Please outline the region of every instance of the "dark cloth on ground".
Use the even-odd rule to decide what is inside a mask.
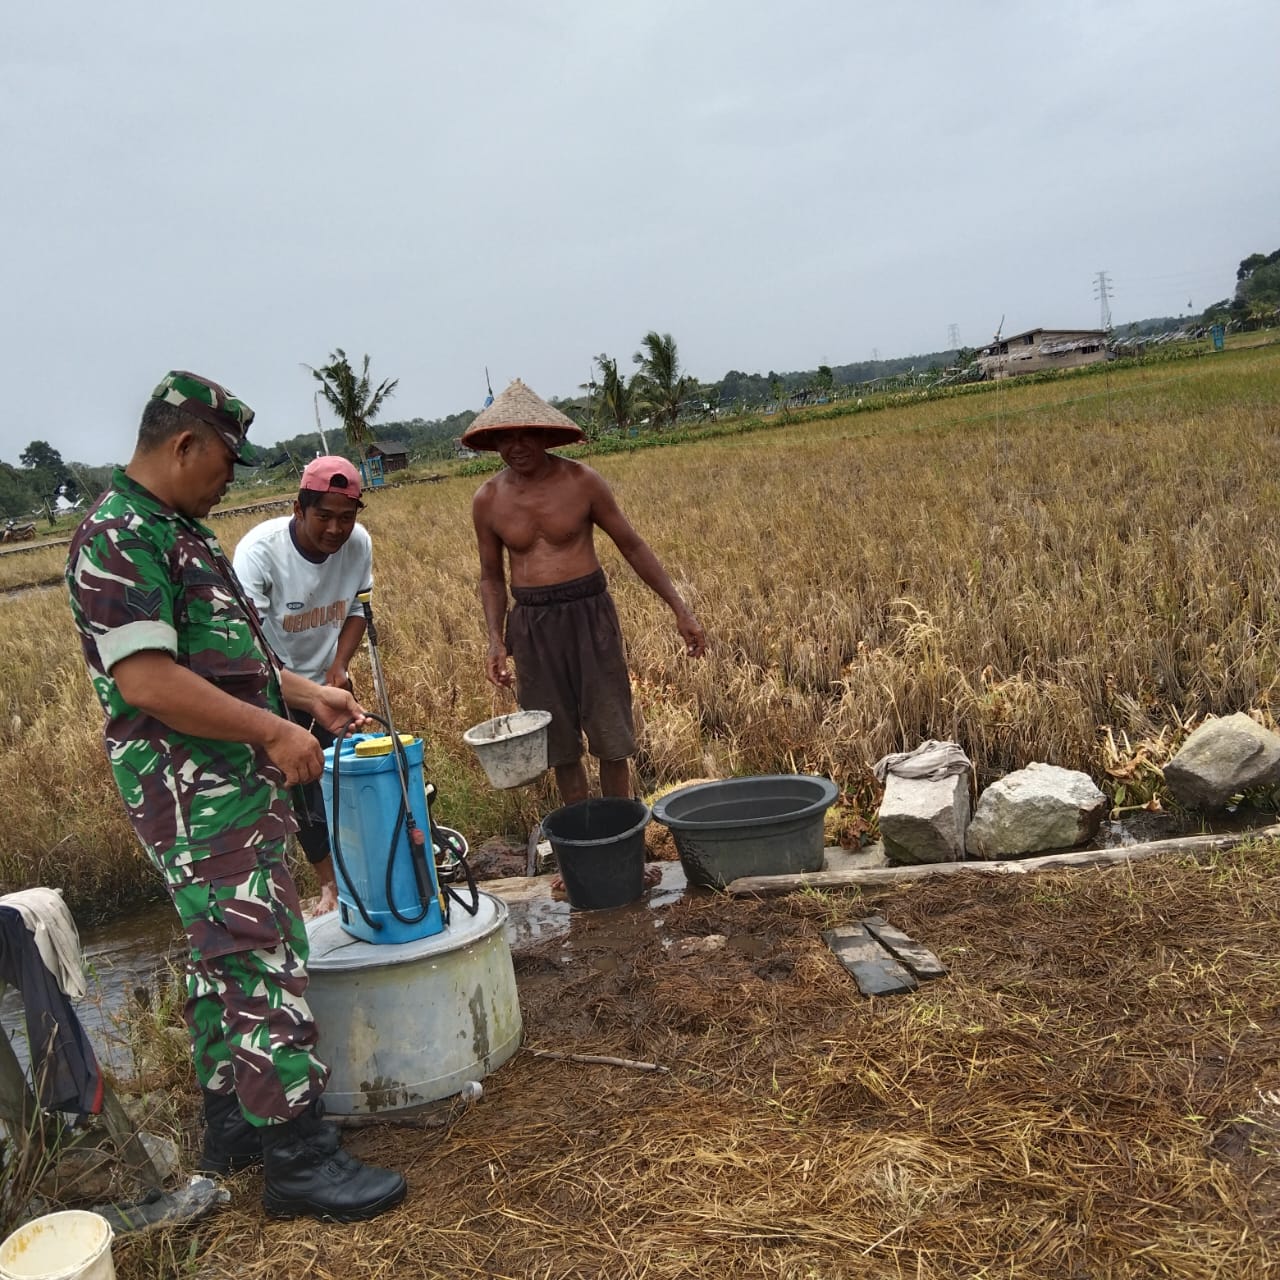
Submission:
[[[74,1008],[40,955],[35,939],[18,909],[0,906],[0,980],[16,988],[22,997],[36,1093],[42,1108],[85,1115],[101,1113],[103,1099],[102,1075],[96,1056]]]
[[[506,645],[515,662],[518,698],[522,709],[550,711],[552,718],[548,736],[548,763],[553,767],[575,763],[582,755],[582,735],[585,731],[589,752],[599,760],[622,760],[636,752],[630,682],[620,626],[603,569],[581,578],[540,587],[512,587],[515,603],[507,618]]]

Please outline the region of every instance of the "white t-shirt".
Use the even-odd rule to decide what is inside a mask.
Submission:
[[[372,587],[372,542],[367,530],[357,523],[344,547],[318,564],[306,558],[296,546],[290,532],[293,516],[282,516],[265,521],[249,530],[237,545],[233,560],[234,571],[262,617],[265,635],[288,669],[321,683],[335,658],[340,630],[349,616],[362,613],[357,594]]]

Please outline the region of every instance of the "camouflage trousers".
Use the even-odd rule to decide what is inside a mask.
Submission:
[[[283,842],[215,854],[178,866],[156,855],[189,943],[185,1018],[191,1035],[195,1070],[202,1089],[238,1095],[242,1110],[251,1122],[264,1125],[288,1120],[321,1095],[329,1070],[315,1055],[317,1029],[306,1001],[308,942],[296,888],[285,862]]]

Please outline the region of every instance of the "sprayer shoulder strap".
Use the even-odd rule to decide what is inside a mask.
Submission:
[[[281,661],[266,638],[258,614],[213,535],[193,522],[182,522],[184,531],[197,545],[198,551],[180,537],[169,556],[170,575],[176,587],[175,624],[178,628],[180,647],[201,643],[196,637],[207,630],[213,632],[213,642],[223,649],[228,660],[240,659],[265,664],[268,685],[273,692],[274,709],[283,714],[285,706],[280,680]],[[247,628],[253,643],[246,648],[243,628]]]

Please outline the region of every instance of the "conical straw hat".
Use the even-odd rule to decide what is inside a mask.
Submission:
[[[478,450],[494,450],[493,438],[498,432],[515,429],[534,429],[546,434],[548,448],[578,443],[586,439],[583,430],[564,414],[540,398],[519,379],[515,379],[472,423],[462,435],[461,442],[464,446]]]

